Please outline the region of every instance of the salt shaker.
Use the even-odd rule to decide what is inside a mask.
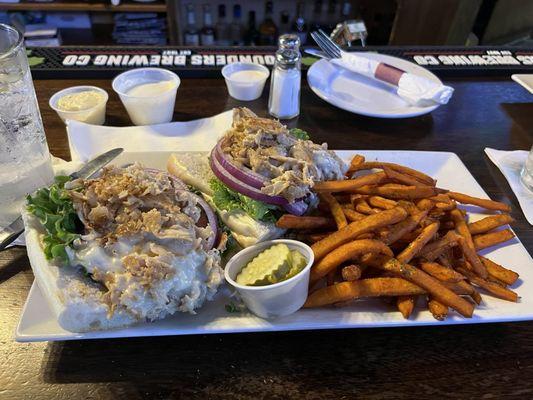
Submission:
[[[300,109],[301,66],[301,56],[299,51],[300,41],[297,35],[293,34],[286,34],[280,36],[278,43],[279,47],[275,57],[275,63],[272,71],[270,93],[268,108],[271,115],[279,119],[290,119],[299,115]]]

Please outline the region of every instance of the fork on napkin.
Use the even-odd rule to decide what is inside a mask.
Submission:
[[[411,105],[424,107],[439,104],[446,104],[452,96],[454,90],[452,87],[444,85],[421,76],[407,72],[388,64],[380,62],[356,55],[355,53],[345,52],[325,34],[321,29],[310,34],[325,54],[329,57],[331,63],[335,65],[360,74],[373,79],[377,79],[388,83],[398,87],[397,94]]]

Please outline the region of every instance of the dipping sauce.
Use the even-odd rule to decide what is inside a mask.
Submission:
[[[243,70],[234,72],[230,75],[230,79],[242,83],[256,81],[263,80],[267,78],[268,74],[262,71],[254,70]]]
[[[86,90],[88,91],[83,91],[66,95],[59,98],[57,102],[57,109],[64,111],[81,111],[90,109],[100,104],[106,100],[105,95],[102,93],[95,90]]]
[[[152,97],[157,96],[164,92],[168,91],[176,87],[176,83],[172,81],[159,81],[161,82],[144,83],[133,87],[126,92],[127,95],[137,97]]]

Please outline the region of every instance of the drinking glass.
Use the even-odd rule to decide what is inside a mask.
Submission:
[[[521,180],[524,186],[532,192],[533,192],[533,145],[528,155],[528,157],[522,169],[521,174]]]
[[[30,72],[22,35],[15,28],[0,23],[0,230],[8,225],[18,217],[25,195],[42,186],[49,184],[53,179],[51,159],[46,140]]]

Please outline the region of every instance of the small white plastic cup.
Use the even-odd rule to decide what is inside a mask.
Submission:
[[[307,298],[311,265],[314,261],[314,254],[310,247],[299,241],[284,239],[280,239],[258,243],[243,250],[231,258],[225,268],[225,280],[237,290],[247,308],[257,316],[267,319],[286,316],[295,312],[302,307]],[[278,283],[264,286],[247,286],[238,284],[235,279],[242,269],[258,254],[275,244],[285,243],[291,250],[298,250],[307,259],[307,263],[303,270],[289,279]]]
[[[134,125],[150,125],[171,122],[173,115],[177,91],[180,84],[180,79],[177,74],[165,69],[157,68],[141,68],[124,72],[115,77],[112,83],[113,90],[118,94]],[[137,86],[142,84],[153,83],[158,83],[164,81],[170,81],[175,85],[170,89],[153,96],[133,96],[128,94],[128,91]]]
[[[230,96],[241,101],[251,101],[260,97],[263,91],[266,81],[270,74],[269,70],[264,66],[259,64],[243,62],[234,62],[223,67],[221,72],[225,80]],[[261,73],[263,75],[250,80],[241,80],[231,76],[234,74],[241,71],[256,71]]]
[[[56,112],[64,123],[68,120],[74,120],[94,125],[103,125],[105,121],[106,111],[106,106],[108,99],[108,93],[104,90],[95,86],[75,86],[73,87],[67,88],[55,93],[50,99],[49,102],[50,107]],[[86,91],[96,91],[104,95],[104,99],[98,104],[91,108],[77,111],[68,111],[62,110],[56,105],[61,97],[68,95],[83,92]]]

